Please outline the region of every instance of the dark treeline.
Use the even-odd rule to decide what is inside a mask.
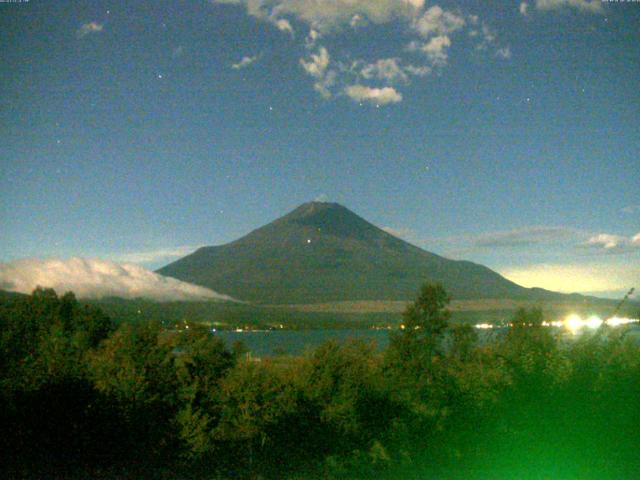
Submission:
[[[176,334],[152,322],[114,324],[98,307],[79,304],[71,293],[58,298],[54,291],[38,289],[31,296],[6,300],[0,305],[0,474],[4,478],[205,478],[274,479],[340,478],[439,479],[640,479],[640,349],[625,337],[625,329],[603,328],[571,342],[561,340],[543,326],[540,310],[518,311],[507,334],[480,347],[473,327],[450,325],[447,294],[438,285],[425,285],[404,315],[404,329],[393,334],[388,350],[378,354],[374,346],[355,341],[341,344],[330,341],[300,357],[277,357],[256,361],[246,357],[239,346],[230,350],[204,328]]]

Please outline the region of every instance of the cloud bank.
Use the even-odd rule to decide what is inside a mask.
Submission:
[[[152,264],[164,260],[181,257],[192,253],[203,245],[190,246],[192,245],[187,245],[170,248],[161,248],[154,250],[150,250],[126,253],[108,257],[114,260],[120,262],[140,264]]]
[[[54,289],[59,295],[72,290],[78,298],[91,299],[98,299],[106,297],[144,298],[162,301],[207,300],[233,300],[232,298],[209,289],[159,275],[138,265],[95,259],[72,258],[68,259],[50,258],[52,259],[24,259],[0,264],[0,289],[25,293],[30,293],[38,286]]]
[[[621,253],[628,252],[632,250],[640,250],[640,232],[631,237],[628,237],[604,233],[600,233],[589,238],[583,246],[590,248],[604,251],[608,253]]]
[[[583,254],[587,253],[595,255],[624,253],[633,251],[640,252],[640,233],[630,236],[607,233],[597,233],[566,226],[553,226],[535,225],[510,230],[485,232],[484,233],[443,237],[439,238],[422,239],[418,242],[425,245],[438,246],[444,245],[459,249],[465,253],[486,251],[527,249],[535,247],[546,248],[563,248],[567,254]]]
[[[526,227],[504,231],[489,232],[477,235],[472,241],[473,245],[477,247],[495,248],[506,247],[525,247],[535,245],[544,245],[555,244],[563,242],[573,241],[585,235],[578,230],[572,228],[559,226],[530,226]]]
[[[403,228],[382,227],[384,231],[419,246],[451,258],[474,261],[488,266],[514,282],[526,287],[539,287],[566,293],[580,292],[599,296],[624,293],[631,287],[639,285],[640,277],[640,231],[634,235],[619,235],[608,233],[596,233],[567,226],[532,225],[515,229],[454,236],[422,238],[414,230]]]

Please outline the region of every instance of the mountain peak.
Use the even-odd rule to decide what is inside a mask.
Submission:
[[[345,237],[358,238],[362,240],[380,236],[379,229],[356,214],[347,208],[337,203],[312,201],[303,204],[273,223],[274,225],[291,224],[306,227],[310,227],[320,232],[340,237]]]
[[[354,214],[345,207],[337,203],[320,201],[309,201],[311,202],[306,202],[300,205],[283,218],[301,218],[321,212],[326,212],[330,211],[332,212],[345,211]]]
[[[354,300],[407,300],[413,298],[417,289],[426,281],[441,282],[454,298],[526,298],[527,291],[485,267],[467,262],[452,261],[423,250],[389,234],[338,203],[313,201],[302,204],[287,214],[226,245],[204,248],[159,270],[161,274],[207,287],[242,300],[263,303],[306,303]]]

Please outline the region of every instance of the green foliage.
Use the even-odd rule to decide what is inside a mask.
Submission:
[[[450,356],[462,362],[467,362],[472,359],[477,345],[478,335],[473,326],[468,324],[463,324],[461,325],[455,325],[451,330],[451,337],[452,335]]]
[[[392,333],[386,356],[386,374],[398,395],[413,399],[415,403],[414,407],[424,411],[429,410],[428,402],[440,393],[436,391],[436,377],[442,372],[438,364],[443,352],[443,343],[451,313],[446,308],[450,300],[441,284],[427,284],[422,287],[416,300],[408,306],[403,315],[404,322],[400,331]]]
[[[304,359],[298,381],[298,388],[304,392],[304,399],[311,404],[319,417],[319,421],[335,434],[331,445],[337,452],[363,447],[387,426],[393,413],[393,405],[387,394],[382,378],[382,370],[381,359],[377,356],[373,345],[355,341],[349,341],[342,345],[332,341],[328,341],[316,349]],[[344,444],[340,444],[341,438]]]
[[[56,377],[82,377],[84,373],[82,357],[93,348],[114,329],[111,320],[95,308],[79,305],[73,293],[67,293],[59,298],[53,290],[38,288],[31,295],[3,305],[0,309],[0,367],[5,373],[0,381],[4,389],[25,388],[37,389],[42,383]]]
[[[62,478],[193,478],[290,479],[448,478],[452,479],[563,478],[609,479],[636,478],[640,465],[636,450],[640,437],[640,349],[625,329],[601,328],[598,332],[569,340],[544,327],[540,310],[517,311],[507,332],[488,342],[479,342],[476,331],[468,325],[449,325],[448,296],[440,285],[425,285],[403,315],[405,328],[395,334],[383,355],[371,343],[329,341],[299,357],[251,358],[239,347],[230,350],[206,329],[195,327],[179,332],[164,329],[159,322],[122,323],[116,330],[99,310],[80,305],[70,293],[59,298],[53,291],[38,289],[33,295],[0,302],[1,352],[0,389],[0,475],[7,478],[49,478],[52,472]]]
[[[558,360],[557,343],[549,329],[543,326],[543,315],[541,309],[533,309],[529,311],[519,308],[512,319],[511,327],[502,342],[498,343],[498,350],[511,368],[514,380],[527,383],[530,388],[542,389],[546,380],[550,379],[555,361]],[[532,376],[536,378],[532,383]]]

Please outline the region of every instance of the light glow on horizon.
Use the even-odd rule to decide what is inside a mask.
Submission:
[[[543,321],[541,326],[546,327],[562,328],[568,330],[571,334],[576,334],[585,329],[591,330],[595,330],[604,325],[615,327],[640,322],[640,320],[632,318],[615,316],[604,320],[600,317],[596,315],[590,315],[586,319],[577,314],[573,313],[566,316],[564,320],[548,321]],[[480,323],[473,325],[474,328],[483,330],[497,328],[499,325],[487,323]],[[510,322],[507,326],[513,326]]]
[[[631,318],[614,316],[604,320],[596,315],[592,315],[585,319],[576,314],[569,314],[563,322],[552,322],[556,324],[560,323],[569,331],[574,334],[575,334],[584,329],[594,330],[604,325],[615,327],[639,322],[639,320]]]

